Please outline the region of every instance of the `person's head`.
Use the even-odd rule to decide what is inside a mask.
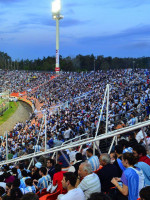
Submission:
[[[149,200],[150,198],[150,186],[149,186],[142,188],[140,191],[140,196],[141,200]]]
[[[19,174],[17,172],[17,168],[13,167],[15,168],[11,168],[13,169],[11,170],[13,174]]]
[[[23,196],[21,199],[22,200],[39,200],[39,197],[35,194],[31,192],[27,193],[24,195]]]
[[[2,198],[2,200],[11,200],[11,197],[7,195],[4,195]]]
[[[63,167],[59,164],[56,164],[55,167],[55,172],[60,172],[62,168]]]
[[[146,151],[145,147],[139,144],[133,147],[133,152],[134,156],[139,158],[146,155]]]
[[[45,176],[47,173],[47,171],[46,167],[41,167],[39,170],[39,175],[41,176]]]
[[[9,170],[9,166],[7,165],[6,164],[3,168],[4,172],[8,172]]]
[[[25,182],[26,186],[32,186],[33,184],[33,180],[30,178],[26,179]]]
[[[111,200],[111,198],[106,194],[102,192],[98,193],[97,191],[96,193],[92,193],[88,199],[89,200]]]
[[[19,199],[23,196],[21,190],[18,188],[14,188],[10,190],[10,196],[12,200],[21,200]]]
[[[100,163],[103,167],[104,166],[111,163],[111,160],[109,154],[105,153],[101,154],[100,158],[99,161],[100,159]]]
[[[28,175],[28,174],[26,170],[22,170],[21,173],[23,177],[27,177]]]
[[[123,146],[121,145],[116,145],[115,148],[115,152],[117,155],[121,155],[123,151]]]
[[[9,178],[11,176],[10,172],[5,172],[3,175],[5,179]]]
[[[123,139],[119,141],[118,140],[118,145],[122,145],[124,150],[125,147],[126,148],[130,147],[129,146],[129,142],[127,140]]]
[[[20,179],[15,179],[12,184],[12,188],[19,188],[20,184]]]
[[[77,161],[80,160],[82,160],[82,154],[80,153],[76,153],[75,157]]]
[[[21,171],[24,170],[24,166],[21,162],[21,164],[19,164],[19,168]]]
[[[138,158],[133,155],[133,153],[127,153],[129,152],[125,153],[124,153],[122,157],[122,163],[126,168],[130,166],[134,166],[138,161]]]
[[[72,172],[66,172],[68,173],[64,173],[63,176],[62,184],[63,188],[68,190],[69,188],[74,187],[75,187],[75,186],[77,179],[76,175]]]
[[[39,162],[38,161],[35,165],[34,169],[37,170],[41,168],[42,166],[43,165]]]
[[[90,158],[93,154],[93,150],[90,148],[86,150],[87,157],[89,157]]]
[[[116,152],[111,152],[110,155],[110,161],[112,165],[115,161],[117,157],[115,153]]]
[[[6,183],[6,193],[9,194],[10,194],[10,190],[11,190],[12,183]]]
[[[81,163],[79,167],[78,174],[79,176],[84,178],[86,176],[92,173],[93,171],[92,172],[92,167],[90,163],[86,162],[82,162],[84,163]]]
[[[52,168],[50,167],[54,166],[55,162],[54,159],[48,159],[47,162],[47,168]]]

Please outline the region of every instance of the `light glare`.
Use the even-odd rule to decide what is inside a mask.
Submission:
[[[52,2],[52,13],[59,13],[61,9],[61,4],[60,0],[56,0]]]

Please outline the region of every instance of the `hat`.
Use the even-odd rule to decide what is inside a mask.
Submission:
[[[35,165],[35,167],[36,167],[40,169],[42,166],[43,165],[39,162],[38,161]]]
[[[133,151],[132,147],[127,147],[129,148],[125,148],[123,151],[123,154],[127,152],[129,153],[133,153]]]

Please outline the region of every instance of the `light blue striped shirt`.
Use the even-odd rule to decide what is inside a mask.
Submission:
[[[23,195],[30,192],[36,193],[36,189],[35,186],[27,186],[26,188],[22,188],[20,189]]]
[[[47,188],[50,182],[51,182],[51,178],[50,175],[45,175],[47,176],[44,176],[38,180],[38,182],[37,186],[40,190],[41,193],[42,189]]]
[[[88,160],[88,162],[91,164],[92,168],[93,172],[94,171],[98,169],[100,164],[99,161],[98,157],[96,156],[91,156]]]

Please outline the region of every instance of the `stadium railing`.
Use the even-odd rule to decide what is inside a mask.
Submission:
[[[25,155],[21,157],[5,161],[1,161],[0,164],[0,166],[11,163],[15,163],[22,160],[31,159],[35,158],[39,156],[44,156],[42,155],[57,153],[58,151],[62,151],[67,149],[75,147],[79,147],[85,144],[90,143],[94,143],[94,144],[98,141],[109,138],[113,138],[115,136],[123,134],[131,131],[145,127],[150,125],[150,120],[146,121],[145,121],[132,126],[127,127],[113,131],[96,136],[98,137],[93,138],[89,138],[81,140],[76,141],[66,145],[58,147],[56,147],[49,149],[45,152],[39,152],[27,155]],[[97,145],[93,145],[94,147]]]

